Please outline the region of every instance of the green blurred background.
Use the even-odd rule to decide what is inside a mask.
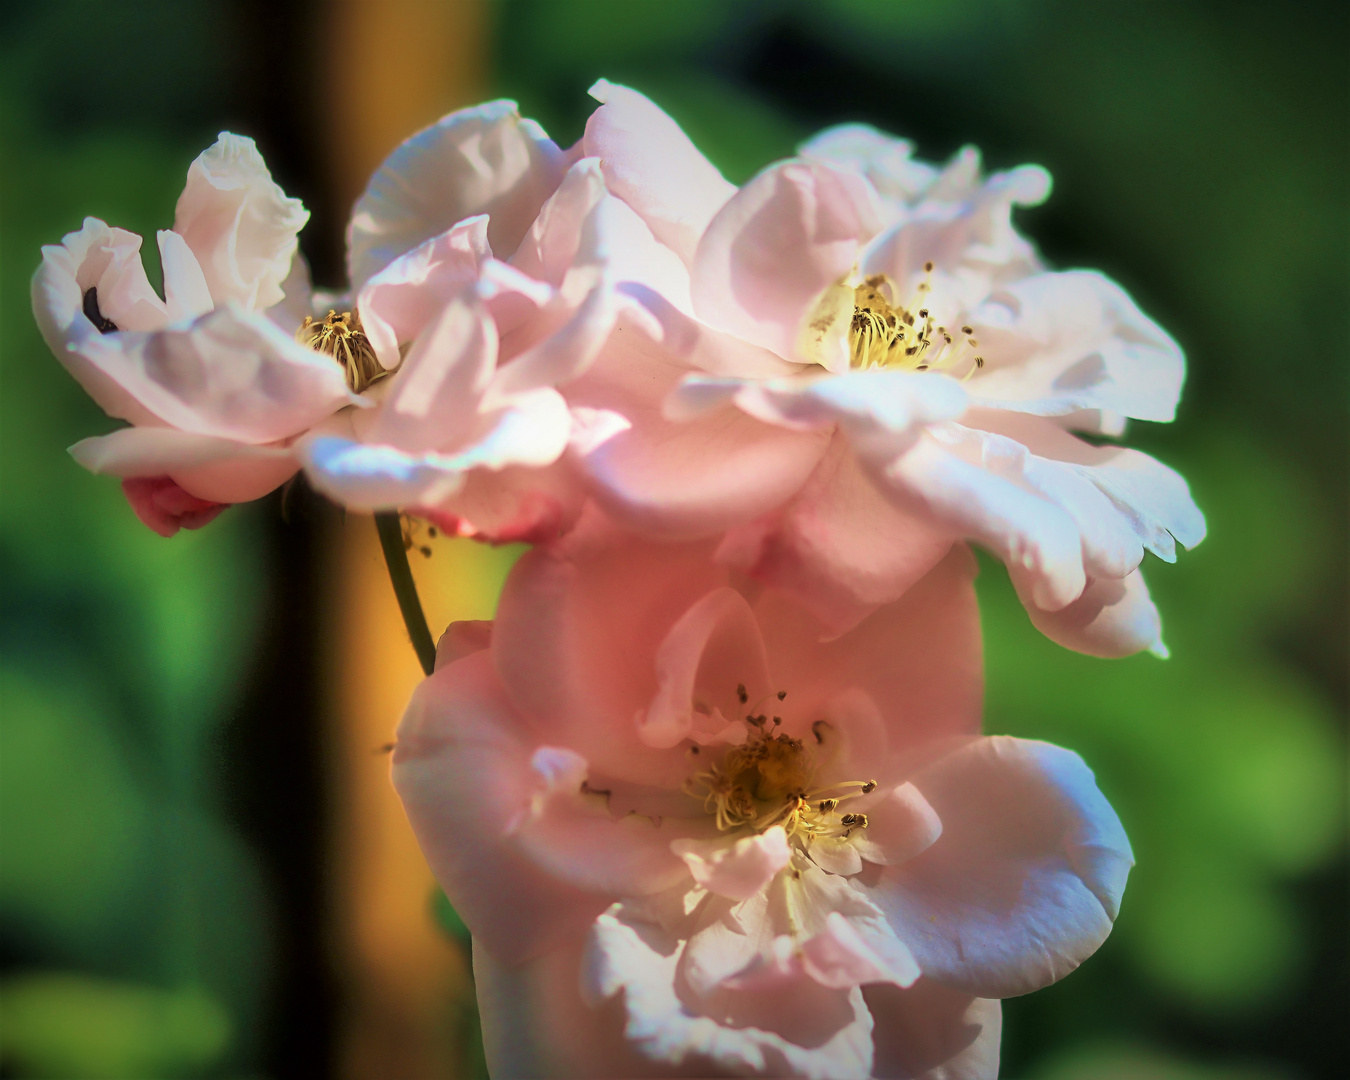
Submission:
[[[1054,740],[1082,752],[1125,821],[1139,859],[1116,931],[1094,961],[1055,988],[1006,1004],[1005,1077],[1212,1080],[1342,1077],[1348,1059],[1345,822],[1347,674],[1347,343],[1350,7],[1344,4],[1011,0],[487,0],[490,95],[513,96],[563,144],[580,135],[596,76],[632,83],[667,108],[732,181],[741,182],[826,123],[861,119],[913,139],[930,160],[974,142],[991,169],[1037,161],[1055,176],[1053,198],[1020,220],[1054,265],[1102,267],[1184,344],[1191,372],[1177,425],[1135,425],[1127,438],[1185,473],[1210,523],[1210,539],[1175,566],[1147,566],[1174,659],[1088,660],[1052,646],[1030,629],[1000,567],[986,560],[981,580],[989,667],[988,728]],[[333,1075],[341,993],[323,938],[325,821],[317,573],[331,516],[312,503],[284,521],[276,498],[229,512],[208,529],[163,541],[135,522],[114,482],[85,475],[63,448],[112,426],[46,352],[29,315],[28,282],[39,251],[92,214],[146,235],[168,224],[187,164],[224,127],[255,136],[281,184],[317,211],[303,244],[321,282],[339,284],[342,209],[327,196],[318,150],[335,126],[317,98],[314,63],[360,63],[360,58],[311,56],[315,30],[342,5],[284,0],[106,3],[51,0],[0,5],[0,875],[0,1077],[273,1077]]]

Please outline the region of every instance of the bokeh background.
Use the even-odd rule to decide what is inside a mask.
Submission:
[[[1174,658],[1103,662],[1057,650],[1029,627],[998,564],[983,564],[989,729],[1055,740],[1082,752],[1125,821],[1139,858],[1116,931],[1095,959],[1056,987],[1005,1005],[1004,1076],[1034,1080],[1287,1080],[1341,1077],[1349,1059],[1345,841],[1350,90],[1350,9],[1342,2],[1287,4],[1192,0],[199,0],[183,3],[8,0],[0,5],[0,1077],[465,1077],[482,1075],[462,927],[432,885],[387,785],[386,743],[417,670],[384,579],[370,520],[342,516],[302,489],[230,511],[208,529],[164,541],[135,522],[114,482],[84,474],[63,448],[112,426],[45,350],[29,315],[28,282],[40,252],[91,213],[147,236],[169,224],[187,165],[224,127],[256,138],[277,179],[315,212],[301,243],[321,283],[341,286],[341,234],[351,201],[371,169],[400,138],[449,109],[494,96],[514,97],[564,145],[581,134],[595,77],[630,82],[669,110],[732,181],[742,181],[827,123],[861,119],[912,139],[929,160],[978,144],[990,169],[1037,161],[1055,176],[1052,200],[1019,218],[1053,264],[1104,268],[1185,345],[1191,374],[1176,425],[1135,424],[1128,439],[1184,472],[1210,522],[1210,539],[1175,565],[1147,567]],[[428,538],[433,556],[414,560],[434,629],[452,617],[488,617],[514,552]]]

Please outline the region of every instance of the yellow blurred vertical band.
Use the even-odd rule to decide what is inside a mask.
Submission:
[[[330,150],[335,205],[348,210],[381,160],[404,139],[451,110],[479,101],[487,77],[487,0],[318,0],[317,5],[329,45],[317,58],[333,136],[323,140]]]
[[[349,514],[339,543],[328,591],[337,632],[331,649],[332,789],[336,794],[331,865],[333,945],[343,997],[340,1015],[339,1074],[352,1080],[391,1076],[406,1080],[441,1080],[458,1075],[464,1060],[455,1010],[471,992],[467,969],[457,948],[438,931],[429,915],[433,881],[390,783],[388,745],[410,694],[422,676],[387,576],[372,519]],[[329,204],[348,210],[376,166],[399,142],[450,110],[478,101],[486,75],[486,0],[320,0],[315,5],[324,47],[317,53],[325,110],[328,181],[336,197]],[[413,552],[414,572],[434,637],[454,618],[490,618],[510,555],[462,540],[431,540],[432,558]]]

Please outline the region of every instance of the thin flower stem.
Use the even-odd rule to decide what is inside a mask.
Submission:
[[[389,574],[405,625],[425,675],[430,676],[434,669],[436,648],[421,605],[408,561],[399,514],[387,511],[375,514],[375,521]]]

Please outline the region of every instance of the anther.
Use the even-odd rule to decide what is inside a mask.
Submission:
[[[823,813],[827,813],[834,810],[838,805],[838,798],[829,798],[819,802],[818,807],[819,812]]]
[[[961,328],[963,333],[969,335],[974,333],[973,328],[968,325],[963,325]]]
[[[863,794],[868,794],[875,790],[877,786],[877,782],[874,780],[869,780],[863,784],[861,790]]]
[[[737,684],[736,690],[738,699],[741,704],[746,704],[748,701],[748,693],[744,683]]]
[[[298,342],[331,357],[343,367],[348,385],[354,393],[359,393],[388,373],[380,364],[368,339],[362,329],[359,313],[354,310],[340,314],[330,309],[326,317],[318,321],[307,315],[294,336]]]
[[[787,694],[787,690],[781,690],[776,694],[778,700],[782,701],[786,698]]]
[[[934,263],[931,261],[927,261],[924,265],[925,272],[932,272],[934,268]]]

